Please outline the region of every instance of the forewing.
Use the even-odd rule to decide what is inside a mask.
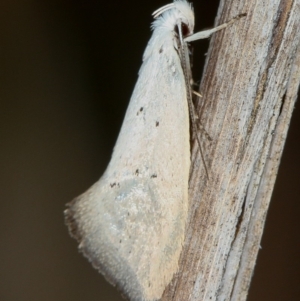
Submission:
[[[80,248],[89,259],[106,277],[111,283],[115,284],[132,300],[155,300],[160,297],[165,287],[170,281],[177,268],[178,261],[183,242],[188,202],[188,177],[190,161],[189,134],[189,122],[185,83],[179,57],[171,37],[161,37],[160,41],[154,34],[146,50],[145,59],[124,120],[110,163],[102,178],[85,193],[71,203],[66,213],[69,226],[73,234],[80,242]],[[159,47],[152,48],[154,42]]]

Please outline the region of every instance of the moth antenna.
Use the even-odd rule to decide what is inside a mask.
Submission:
[[[166,11],[174,7],[175,6],[174,3],[170,3],[172,4],[168,4],[158,9],[152,13],[153,18],[156,18]]]

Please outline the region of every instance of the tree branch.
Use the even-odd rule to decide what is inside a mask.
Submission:
[[[192,171],[189,190],[190,209],[185,242],[179,264],[179,270],[165,292],[161,300],[167,301],[176,300],[229,300],[240,301],[246,299],[259,247],[268,208],[276,177],[298,89],[300,77],[300,0],[289,0],[243,1],[221,1],[217,21],[218,25],[241,13],[247,13],[247,17],[243,18],[224,30],[217,33],[212,38],[200,91],[204,97],[198,107],[202,123],[212,138],[212,142],[202,139],[209,169],[209,180],[206,175],[195,142],[192,151]]]

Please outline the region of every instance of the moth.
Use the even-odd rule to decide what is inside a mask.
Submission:
[[[190,134],[189,103],[191,103],[191,74],[187,42],[208,37],[214,32],[227,26],[229,23],[210,30],[198,33],[193,35],[194,23],[194,14],[191,6],[186,0],[176,0],[172,3],[164,6],[153,13],[155,20],[152,25],[153,33],[144,53],[143,62],[111,159],[106,170],[100,179],[91,188],[68,204],[65,213],[65,220],[71,234],[79,243],[79,249],[110,283],[118,287],[124,296],[133,301],[150,301],[159,300],[178,268],[178,262],[184,241],[184,236],[188,211],[188,186],[190,163]]]

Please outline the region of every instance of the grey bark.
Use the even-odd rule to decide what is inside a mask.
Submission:
[[[224,23],[242,12],[248,15],[229,27],[217,33],[212,37],[200,90],[203,97],[199,100],[198,109],[201,121],[213,141],[202,138],[209,178],[206,176],[196,143],[192,151],[192,167],[189,191],[190,209],[185,241],[179,264],[179,270],[165,291],[161,300],[168,301],[222,300],[239,301],[246,300],[260,244],[267,212],[296,98],[300,79],[300,0],[270,0],[224,1],[220,3],[216,24]]]

